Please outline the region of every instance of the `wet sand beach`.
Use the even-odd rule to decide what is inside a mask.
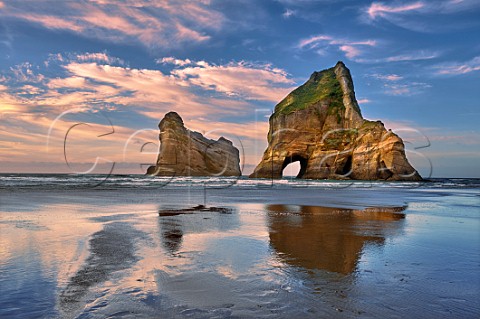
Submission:
[[[287,185],[275,188],[246,188],[208,189],[206,206],[225,207],[225,211],[194,210],[176,214],[158,214],[163,211],[182,210],[205,202],[202,188],[141,189],[136,188],[64,189],[49,190],[31,188],[1,189],[0,252],[0,317],[11,318],[384,318],[477,318],[480,314],[480,234],[479,193],[477,188],[425,188],[366,187],[338,189],[315,187],[300,188]]]

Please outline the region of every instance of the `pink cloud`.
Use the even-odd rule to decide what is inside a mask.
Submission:
[[[449,17],[445,15],[468,11],[472,12],[480,8],[480,2],[477,0],[444,0],[430,1],[422,0],[414,2],[405,2],[406,0],[390,1],[395,4],[385,4],[385,2],[373,2],[370,6],[362,8],[362,20],[368,23],[378,20],[382,18],[393,24],[397,25],[403,28],[419,32],[444,32],[448,30],[457,29],[460,25],[456,25],[441,23],[425,23],[424,17],[428,16],[439,15],[444,15],[443,21]]]
[[[360,104],[366,104],[371,102],[372,101],[366,98],[362,98],[364,99],[360,99],[356,101]]]
[[[373,2],[367,10],[368,15],[371,19],[375,19],[378,17],[384,17],[389,14],[396,13],[402,13],[412,11],[414,11],[422,8],[426,5],[421,1],[413,3],[397,6],[392,6],[386,5],[382,3]]]
[[[30,82],[39,83],[43,81],[45,77],[44,76],[44,75],[38,73],[33,69],[32,64],[28,63],[29,62],[26,62],[10,67],[10,70],[13,74],[13,76],[16,81],[23,82]]]
[[[134,108],[146,116],[157,118],[173,108],[192,117],[209,115],[218,117],[222,114],[246,113],[252,106],[248,100],[263,100],[277,102],[291,90],[294,83],[287,75],[285,71],[268,65],[258,65],[246,62],[233,62],[222,65],[214,65],[204,61],[181,60],[170,57],[159,59],[158,62],[175,64],[175,68],[169,73],[151,69],[139,69],[110,65],[121,60],[103,53],[86,53],[67,56],[56,56],[48,61],[56,63],[69,73],[65,77],[49,78],[42,74],[33,72],[34,67],[28,63],[18,65],[10,70],[12,75],[8,81],[28,84],[23,91],[8,92],[7,82],[2,94],[3,110],[7,109],[11,112],[23,110],[27,107],[34,106],[64,110],[70,107],[87,107],[104,105],[105,108],[121,105]],[[198,87],[206,91],[216,91],[222,95],[212,97],[199,95],[192,92],[192,87]],[[23,94],[34,94],[35,96],[22,97]]]
[[[254,139],[252,140],[260,139],[264,139],[269,126],[267,121],[257,123],[257,122],[236,123],[226,122],[211,122],[202,120],[194,119],[190,119],[192,120],[185,121],[189,128],[197,131],[203,133],[201,134],[208,133],[208,138],[219,138],[220,136],[229,137],[235,137]]]
[[[325,47],[333,46],[345,53],[346,58],[352,59],[362,54],[362,50],[361,47],[373,47],[377,45],[377,41],[371,40],[358,41],[346,39],[336,39],[330,36],[326,35],[317,35],[307,38],[303,39],[297,44],[297,48],[303,49],[304,48],[312,49],[316,49],[318,54],[323,55],[326,53]],[[325,48],[318,48],[322,46]]]
[[[325,41],[330,42],[332,39],[332,37],[325,35],[316,35],[318,36],[313,36],[299,41],[298,46],[299,48],[303,48],[308,46],[311,48],[313,48],[317,46],[319,42]]]
[[[386,86],[388,89],[388,94],[395,95],[409,95],[411,94],[411,90],[409,86],[404,84],[400,85],[392,85]]]
[[[177,34],[176,38],[177,37],[181,40],[192,40],[196,42],[202,42],[207,40],[210,39],[210,36],[204,35],[199,32],[192,29],[186,27],[179,23],[176,24]]]
[[[359,55],[360,55],[361,51],[357,48],[353,46],[349,45],[343,45],[338,48],[345,53],[346,57],[351,59]]]
[[[51,10],[46,1],[40,0],[36,6],[24,6],[15,3],[2,13],[4,15],[32,22],[49,29],[58,29],[71,31],[89,37],[115,42],[139,42],[149,47],[175,47],[187,42],[193,43],[202,42],[210,39],[209,32],[219,30],[225,20],[222,14],[210,8],[208,2],[204,1],[195,2],[187,1],[128,1],[124,2],[114,1],[75,1],[59,2],[55,10]]]
[[[7,92],[8,88],[7,86],[3,86],[3,90],[0,90],[0,116],[11,113],[16,113],[27,112],[31,105],[24,99],[21,97],[15,95],[17,94],[11,94]]]
[[[183,86],[177,84],[177,80],[157,70],[143,69],[136,69],[92,63],[85,63],[71,62],[64,67],[75,77],[80,77],[90,81],[107,83],[106,87],[111,87],[111,94],[102,97],[104,101],[129,106],[137,105],[147,109],[154,109],[156,114],[167,112],[171,108],[177,109],[179,112],[188,113],[194,116],[208,113],[213,111],[211,106],[201,103],[195,95],[191,93]],[[101,92],[105,93],[104,88]]]
[[[76,76],[70,76],[72,77],[62,78],[57,78],[49,80],[47,86],[52,89],[63,88],[73,88],[80,89],[85,88],[87,84],[85,78]]]
[[[34,162],[56,162],[64,169],[70,172],[65,162],[64,153],[64,140],[66,133],[72,126],[81,122],[86,124],[81,125],[69,132],[67,143],[67,149],[68,161],[78,168],[77,164],[82,163],[88,164],[82,170],[90,168],[98,156],[110,161],[123,162],[123,147],[128,139],[136,130],[116,125],[113,130],[110,124],[102,117],[86,110],[81,118],[74,115],[68,118],[62,118],[54,123],[49,115],[25,113],[17,114],[4,114],[0,126],[0,161],[10,161],[14,158],[17,163],[30,163],[34,165],[31,154],[35,154]],[[139,161],[141,164],[145,159],[145,155],[138,150],[129,152],[129,159],[133,162]],[[148,139],[158,141],[158,134],[151,133]],[[150,155],[150,162],[154,162],[156,156]],[[110,132],[114,133],[100,137],[98,136]],[[107,122],[103,124],[95,123],[93,121]]]
[[[232,63],[225,65],[211,65],[203,61],[194,62],[195,66],[184,67],[173,70],[171,74],[179,79],[187,86],[193,85],[201,87],[207,90],[214,90],[233,97],[241,97],[247,99],[264,100],[277,102],[292,90],[293,81],[287,77],[286,72],[280,69],[272,67],[268,65],[255,65],[244,62]],[[177,61],[177,65],[182,64]]]
[[[385,78],[386,80],[391,81],[397,81],[402,79],[403,77],[400,76],[395,74],[389,74],[391,75],[386,75]]]
[[[33,14],[26,14],[21,13],[13,15],[18,18],[24,19],[29,21],[37,23],[47,28],[52,29],[64,29],[80,33],[84,30],[84,26],[82,26],[76,23],[63,18],[49,15]]]
[[[337,40],[332,40],[331,39],[330,44],[339,45],[344,45],[342,44],[351,45],[358,45],[371,46],[375,46],[377,45],[377,41],[373,40],[357,41],[348,40],[344,39],[335,39]]]
[[[370,76],[376,79],[381,80],[392,82],[394,82],[402,80],[403,78],[402,76],[395,74],[371,74]]]
[[[480,55],[471,60],[463,63],[453,62],[455,63],[447,63],[435,66],[436,69],[438,69],[437,74],[442,75],[458,75],[465,74],[477,71],[480,71]]]
[[[39,94],[43,92],[43,89],[40,88],[32,85],[22,85],[24,86],[20,87],[20,91],[16,94],[29,95],[34,95]]]
[[[175,66],[171,73],[164,73],[160,70],[131,68],[123,66],[113,66],[105,63],[116,59],[104,53],[86,53],[67,56],[54,56],[50,61],[65,69],[66,73],[63,77],[52,78],[47,75],[34,73],[29,76],[42,76],[42,82],[28,82],[28,70],[37,70],[36,65],[25,65],[19,74],[17,69],[11,70],[11,77],[7,76],[1,80],[0,93],[1,118],[0,125],[0,161],[14,160],[19,163],[31,162],[31,153],[36,153],[35,161],[64,164],[63,151],[63,138],[68,128],[75,124],[75,113],[83,113],[81,122],[85,122],[85,115],[93,115],[100,110],[120,107],[134,114],[141,114],[159,121],[167,111],[178,111],[189,128],[209,133],[209,137],[224,136],[233,140],[240,138],[245,149],[245,164],[254,167],[265,147],[268,122],[263,118],[258,122],[235,123],[222,121],[225,116],[238,116],[254,111],[254,106],[248,100],[259,99],[277,102],[289,91],[294,83],[284,70],[268,65],[260,65],[247,62],[233,62],[222,65],[216,65],[203,61],[182,60],[171,57],[159,59],[159,63],[169,63]],[[132,128],[115,126],[115,133],[102,139],[96,138],[110,129],[108,124],[98,125],[87,121],[91,126],[83,125],[71,132],[71,140],[68,145],[69,159],[76,167],[83,170],[99,156],[119,163],[123,161],[122,152],[125,141],[135,132]],[[55,124],[49,144],[49,152],[45,151],[46,137],[55,117],[64,111],[76,110],[68,119]],[[155,155],[144,157],[137,155],[128,156],[130,161],[142,163],[155,161]],[[156,127],[148,127],[154,131],[152,142],[159,142]],[[22,79],[27,82],[19,87]],[[89,149],[89,153],[78,150]],[[208,94],[198,94],[199,90]],[[212,95],[212,90],[220,94]]]
[[[143,30],[143,28],[130,21],[130,18],[136,18],[139,13],[133,11],[127,12],[130,14],[120,14],[123,12],[127,13],[126,9],[122,8],[118,8],[118,15],[113,15],[104,10],[93,5],[78,4],[74,4],[74,8],[83,13],[83,15],[78,18],[78,22],[93,26],[114,31],[118,31],[126,35],[132,36],[139,35]],[[161,23],[155,25],[155,27],[161,26]]]

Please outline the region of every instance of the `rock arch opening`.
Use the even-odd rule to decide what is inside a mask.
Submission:
[[[352,155],[349,155],[346,159],[343,165],[338,167],[336,172],[334,173],[341,175],[347,176],[351,174],[352,168]]]
[[[299,155],[292,155],[294,156],[286,157],[284,160],[282,167],[281,173],[281,177],[283,177],[285,172],[285,168],[291,164],[294,163],[299,163],[300,167],[296,176],[296,178],[302,178],[305,173],[307,168],[308,160],[305,158]]]

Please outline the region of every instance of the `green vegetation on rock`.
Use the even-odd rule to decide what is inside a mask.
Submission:
[[[338,131],[328,134],[324,141],[323,139],[324,144],[327,148],[328,149],[333,150],[331,149],[338,150],[348,145],[354,141],[358,134],[358,131],[355,129],[351,129],[349,130]]]
[[[320,72],[314,72],[307,82],[293,91],[276,106],[275,109],[275,114],[288,114],[295,111],[304,109],[321,101],[326,101],[329,105],[329,112],[333,113],[340,109],[345,108],[343,104],[343,92],[334,72],[334,67]]]
[[[376,121],[364,120],[364,121],[361,127],[362,130],[374,130],[380,127],[383,127],[383,125],[381,121]]]

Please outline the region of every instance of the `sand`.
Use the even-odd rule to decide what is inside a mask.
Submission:
[[[1,191],[0,254],[0,317],[17,318],[41,317],[76,318],[246,318],[384,318],[388,317],[457,318],[478,318],[480,314],[480,227],[478,189],[314,188],[286,188],[236,189],[208,190],[207,206],[228,208],[228,212],[201,210],[186,213],[158,215],[163,211],[180,210],[204,203],[202,189],[70,189],[50,191],[31,189]]]

